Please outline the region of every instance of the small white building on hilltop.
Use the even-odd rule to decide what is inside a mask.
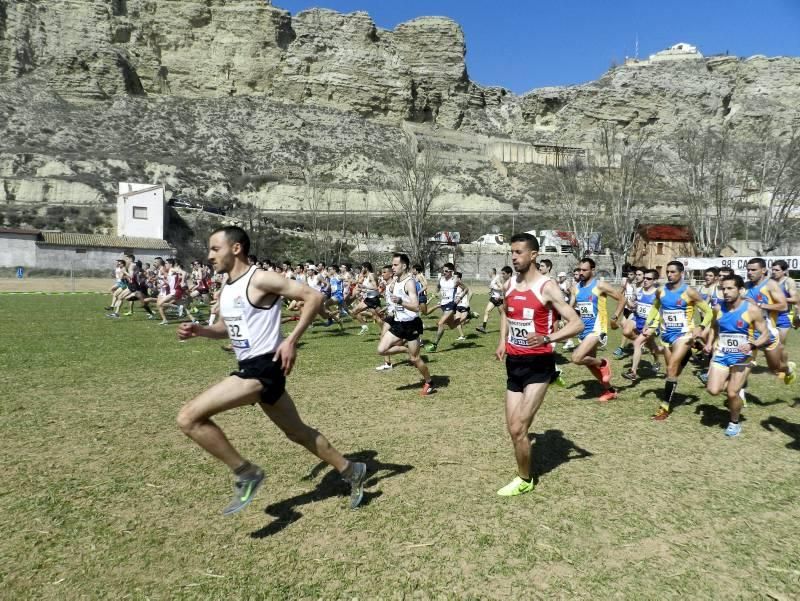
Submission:
[[[165,202],[165,189],[163,185],[120,183],[117,201],[117,236],[14,228],[0,228],[0,267],[22,267],[27,269],[91,270],[104,269],[113,270],[114,262],[124,253],[133,254],[144,262],[152,262],[156,256],[166,257],[175,254],[175,250],[164,238],[168,215]]]
[[[681,42],[672,46],[669,48],[658,52],[649,56],[649,62],[669,61],[691,59],[702,59],[703,55],[699,51],[696,46],[686,43]]]
[[[167,221],[167,212],[165,206],[165,187],[162,183],[157,185],[120,182],[117,200],[117,235],[144,238],[163,239]]]

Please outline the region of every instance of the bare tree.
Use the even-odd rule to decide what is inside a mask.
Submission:
[[[800,229],[795,213],[800,206],[800,125],[795,125],[784,139],[770,133],[772,124],[767,120],[763,124],[755,138],[757,142],[749,146],[749,151],[746,155],[746,166],[748,174],[747,190],[757,201],[759,233],[759,253],[764,254],[772,252],[787,238],[795,235]]]
[[[404,226],[410,256],[413,262],[426,263],[427,254],[426,250],[428,237],[431,233],[430,219],[434,201],[439,194],[442,182],[443,164],[439,153],[427,143],[420,148],[414,135],[406,132],[404,143],[397,150],[391,160],[392,173],[387,177],[385,194],[391,209]]]
[[[314,260],[319,260],[323,246],[322,235],[322,213],[324,209],[326,200],[326,189],[322,186],[311,167],[307,164],[303,169],[303,172],[306,184],[304,191],[304,198],[303,207],[306,212],[306,223],[308,226],[312,249],[314,256]]]
[[[606,121],[600,127],[598,137],[600,151],[599,162],[596,166],[596,177],[597,195],[602,201],[611,236],[608,246],[611,250],[617,278],[621,275],[622,268],[635,244],[638,227],[646,206],[645,195],[652,195],[655,180],[652,164],[654,148],[650,131],[644,127],[634,134],[624,134],[616,124]]]
[[[685,204],[687,211],[687,220],[691,225],[696,250],[703,256],[719,256],[720,252],[733,238],[744,207],[742,188],[745,175],[740,165],[739,147],[729,127],[719,130],[708,127],[704,129],[692,126],[687,126],[678,131],[671,146],[677,158],[676,166],[664,175]]]
[[[586,164],[582,157],[573,156],[556,167],[548,169],[545,176],[544,193],[548,197],[550,210],[562,225],[572,233],[571,244],[573,255],[579,260],[585,257],[591,246],[592,237],[602,220],[603,216],[597,205],[596,187],[592,171]]]

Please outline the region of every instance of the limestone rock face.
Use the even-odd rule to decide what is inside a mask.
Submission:
[[[630,61],[581,86],[540,88],[519,96],[499,87],[484,87],[469,80],[465,64],[465,38],[458,24],[444,17],[422,17],[384,31],[366,14],[314,9],[294,15],[264,0],[0,0],[0,202],[104,202],[113,199],[117,180],[165,182],[174,191],[197,195],[226,194],[286,208],[303,198],[304,171],[310,164],[345,203],[373,204],[383,195],[381,180],[392,167],[392,154],[407,132],[442,149],[448,164],[446,188],[454,207],[476,210],[533,205],[542,167],[506,157],[503,145],[515,147],[508,157],[528,156],[532,144],[558,144],[593,149],[600,125],[609,121],[632,133],[647,127],[656,141],[667,144],[678,129],[688,124],[749,130],[767,117],[776,134],[785,135],[800,118],[800,58],[723,56],[654,61]]]
[[[395,119],[432,120],[444,101],[467,86],[464,37],[459,25],[446,18],[419,18],[390,31],[379,30],[367,13],[344,14],[318,9],[302,12],[292,19],[289,13],[261,0],[65,0],[55,3],[38,0],[0,0],[0,82],[35,71],[45,72],[50,89],[66,97],[87,100],[105,99],[122,94],[192,97],[219,97],[243,95],[266,95],[294,103],[334,106],[369,116],[389,116]]]

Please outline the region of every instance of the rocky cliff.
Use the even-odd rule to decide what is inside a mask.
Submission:
[[[648,127],[656,139],[668,140],[684,123],[726,125],[746,130],[769,115],[773,129],[782,135],[797,121],[800,104],[800,58],[721,57],[629,62],[584,85],[534,90],[521,96],[471,83],[466,70],[464,34],[455,22],[441,17],[421,17],[388,31],[378,28],[366,13],[341,14],[316,8],[293,16],[264,0],[0,0],[0,202],[102,202],[113,198],[116,180],[164,181],[173,190],[195,195],[234,194],[266,206],[290,209],[302,206],[309,165],[347,203],[380,203],[380,180],[405,130],[435,140],[449,156],[447,190],[456,206],[486,210],[536,203],[534,188],[542,167],[515,159],[525,153],[493,156],[490,149],[502,143],[571,145],[592,148],[599,124],[610,121],[629,132]]]

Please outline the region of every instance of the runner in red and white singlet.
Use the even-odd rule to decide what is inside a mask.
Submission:
[[[534,486],[530,471],[530,444],[528,433],[533,420],[544,399],[548,387],[557,377],[554,354],[555,342],[571,338],[583,330],[583,322],[572,307],[565,302],[563,294],[556,283],[535,268],[539,247],[537,239],[529,234],[516,234],[511,239],[512,262],[517,275],[507,285],[501,315],[501,336],[496,352],[497,360],[506,360],[507,386],[505,407],[507,428],[513,443],[517,465],[518,475],[507,485],[496,492],[501,496],[514,496],[531,491]],[[557,332],[553,333],[558,312],[567,323]]]
[[[553,332],[557,315],[555,310],[548,306],[542,297],[543,287],[550,281],[547,277],[539,279],[526,290],[518,290],[516,286],[512,286],[507,289],[505,295],[505,316],[508,326],[508,333],[506,339],[506,354],[510,357],[520,357],[551,354],[555,351],[553,342],[532,347],[527,338],[532,334],[549,337]]]

